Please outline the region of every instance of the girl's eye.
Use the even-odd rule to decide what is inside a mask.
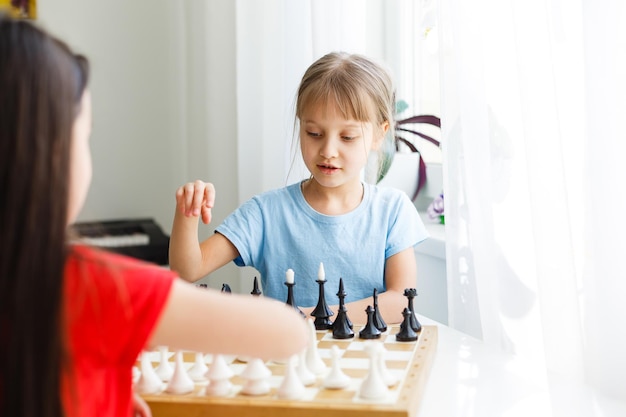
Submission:
[[[342,139],[346,141],[351,141],[355,139],[357,137],[355,136],[342,136]]]
[[[308,136],[316,138],[316,137],[320,137],[322,135],[319,133],[310,131],[306,131],[306,132]]]

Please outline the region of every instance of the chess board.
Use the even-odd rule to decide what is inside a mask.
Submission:
[[[382,343],[385,348],[385,361],[388,371],[396,375],[398,382],[389,389],[389,393],[383,400],[364,400],[359,397],[358,392],[361,383],[367,375],[369,367],[369,358],[364,348],[369,341],[358,338],[358,331],[354,339],[341,340],[333,339],[331,331],[316,331],[318,352],[330,370],[332,362],[331,349],[335,344],[341,351],[340,365],[343,372],[351,378],[351,383],[347,388],[336,390],[323,387],[324,374],[318,375],[315,384],[307,387],[305,394],[300,400],[284,400],[277,397],[276,392],[282,381],[287,365],[267,361],[266,366],[273,372],[269,382],[271,388],[270,393],[258,397],[239,393],[244,381],[239,375],[247,365],[235,358],[229,358],[231,368],[235,375],[230,379],[234,386],[230,394],[224,397],[206,396],[205,391],[208,382],[197,382],[192,393],[181,395],[164,392],[142,396],[151,407],[154,417],[252,416],[261,417],[267,416],[277,417],[286,416],[317,417],[324,412],[324,417],[389,416],[416,416],[436,350],[437,340],[437,326],[423,326],[417,342],[398,342],[394,336],[399,330],[398,326],[392,326],[373,343]],[[195,353],[184,352],[185,367],[191,367],[195,359]],[[159,352],[150,352],[152,365],[156,367],[159,362]],[[204,355],[205,361],[209,367],[212,359],[211,355]],[[170,362],[174,359],[171,353]]]

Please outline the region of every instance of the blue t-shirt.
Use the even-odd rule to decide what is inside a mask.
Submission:
[[[277,299],[287,301],[286,270],[293,269],[295,276],[294,297],[297,304],[304,307],[316,306],[319,296],[319,286],[316,281],[320,262],[324,265],[326,283],[324,289],[328,305],[338,305],[339,278],[343,278],[346,302],[371,297],[375,288],[381,293],[385,291],[384,271],[385,259],[426,239],[428,235],[416,209],[404,192],[395,189],[379,187],[365,183],[363,199],[359,206],[349,213],[335,216],[324,215],[316,211],[306,202],[301,189],[301,182],[283,188],[266,192],[254,197],[246,202],[224,220],[216,230],[232,242],[241,255],[233,261],[239,266],[251,266],[259,271],[263,295]]]

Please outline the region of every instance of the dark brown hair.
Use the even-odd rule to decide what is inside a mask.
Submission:
[[[35,24],[0,15],[0,415],[31,417],[63,416],[60,394],[61,373],[65,358],[65,333],[62,307],[64,266],[68,250],[66,245],[70,152],[73,125],[88,78],[87,60],[71,52],[67,45],[38,28]]]

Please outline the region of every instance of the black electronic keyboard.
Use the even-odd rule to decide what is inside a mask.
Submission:
[[[169,236],[165,234],[153,219],[128,219],[126,220],[108,220],[104,221],[75,223],[73,227],[78,235],[78,240],[87,244],[98,247],[160,265],[168,265]]]

